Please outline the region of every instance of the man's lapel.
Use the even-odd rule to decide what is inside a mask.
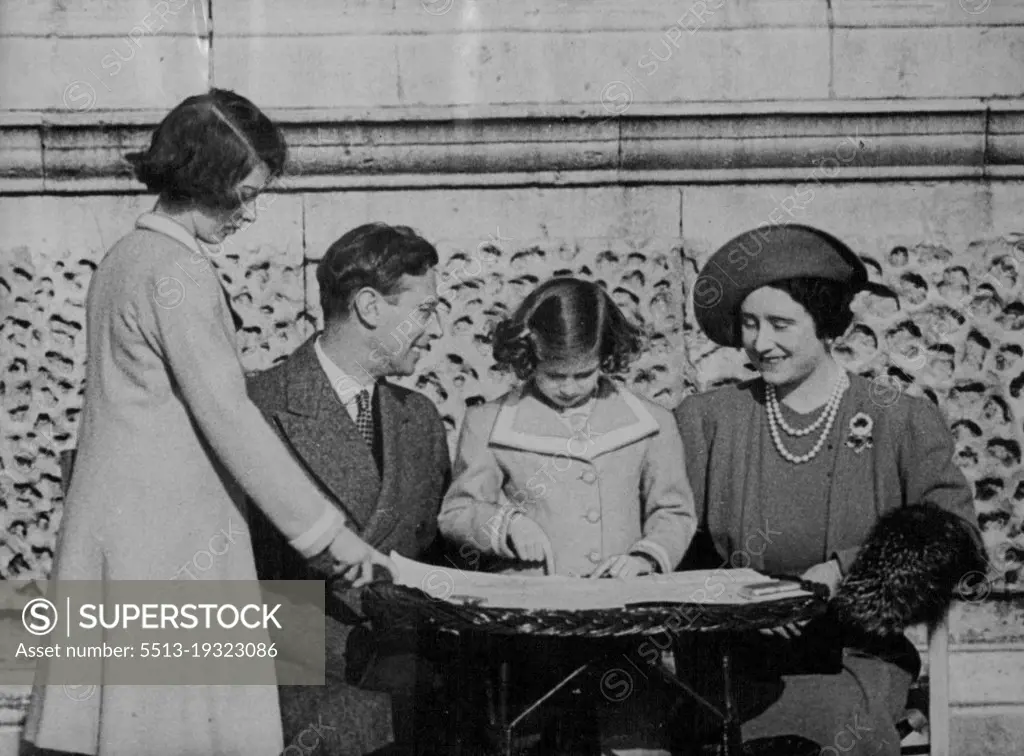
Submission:
[[[331,386],[317,359],[312,340],[308,340],[286,363],[287,379],[287,411],[278,413],[278,419],[293,448],[312,472],[335,498],[360,531],[364,530],[371,519],[381,490],[381,483],[372,454],[345,408]]]

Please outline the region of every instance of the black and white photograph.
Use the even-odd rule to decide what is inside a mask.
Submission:
[[[0,756],[1020,756],[1024,740],[1024,0],[0,0]]]

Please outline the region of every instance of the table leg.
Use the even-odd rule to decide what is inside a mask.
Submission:
[[[743,756],[743,750],[741,730],[741,724],[737,715],[733,692],[731,650],[727,640],[723,640],[720,650],[723,681],[724,716],[721,745],[724,756]]]
[[[454,674],[447,687],[447,693],[451,697],[449,701],[450,711],[449,726],[446,738],[451,753],[455,756],[462,756],[462,738],[466,723],[463,711],[465,688],[465,677],[467,670],[464,660],[467,655],[469,645],[466,640],[463,633],[459,633],[454,640],[455,654]]]
[[[563,690],[571,683],[590,669],[592,662],[585,662],[578,667],[540,697],[527,706],[511,722],[507,718],[507,708],[504,713],[501,722],[501,737],[503,753],[507,756],[512,756],[513,750],[513,740],[517,727],[548,701]],[[503,679],[507,671],[503,669]]]
[[[509,725],[509,697],[510,675],[510,662],[503,659],[499,664],[498,695],[498,731],[502,733],[504,753],[508,756],[512,756],[512,729]]]
[[[449,728],[446,740],[450,753],[454,756],[470,756],[475,753],[477,723],[475,714],[467,710],[474,698],[473,686],[476,679],[473,675],[473,662],[478,646],[479,640],[473,633],[464,631],[456,634],[453,641],[455,656],[455,661],[448,692],[451,697],[450,706]]]

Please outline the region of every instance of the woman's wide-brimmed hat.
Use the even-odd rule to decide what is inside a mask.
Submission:
[[[698,323],[709,338],[722,346],[740,347],[737,323],[740,305],[750,293],[772,283],[794,278],[818,278],[845,284],[852,293],[868,287],[868,272],[862,261],[848,246],[830,234],[808,226],[787,224],[762,227],[748,231],[730,240],[713,254],[701,271],[694,286],[694,306]]]

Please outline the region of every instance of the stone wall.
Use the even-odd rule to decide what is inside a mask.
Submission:
[[[0,108],[11,111],[160,109],[211,83],[241,90],[265,107],[378,109],[387,107],[464,106],[520,103],[589,105],[604,99],[619,108],[625,105],[841,99],[1019,97],[1023,6],[1013,0],[657,0],[644,3],[618,0],[566,1],[526,0],[512,5],[495,0],[308,0],[298,5],[288,0],[64,0],[59,3],[7,1],[0,6],[6,60],[0,80]]]

